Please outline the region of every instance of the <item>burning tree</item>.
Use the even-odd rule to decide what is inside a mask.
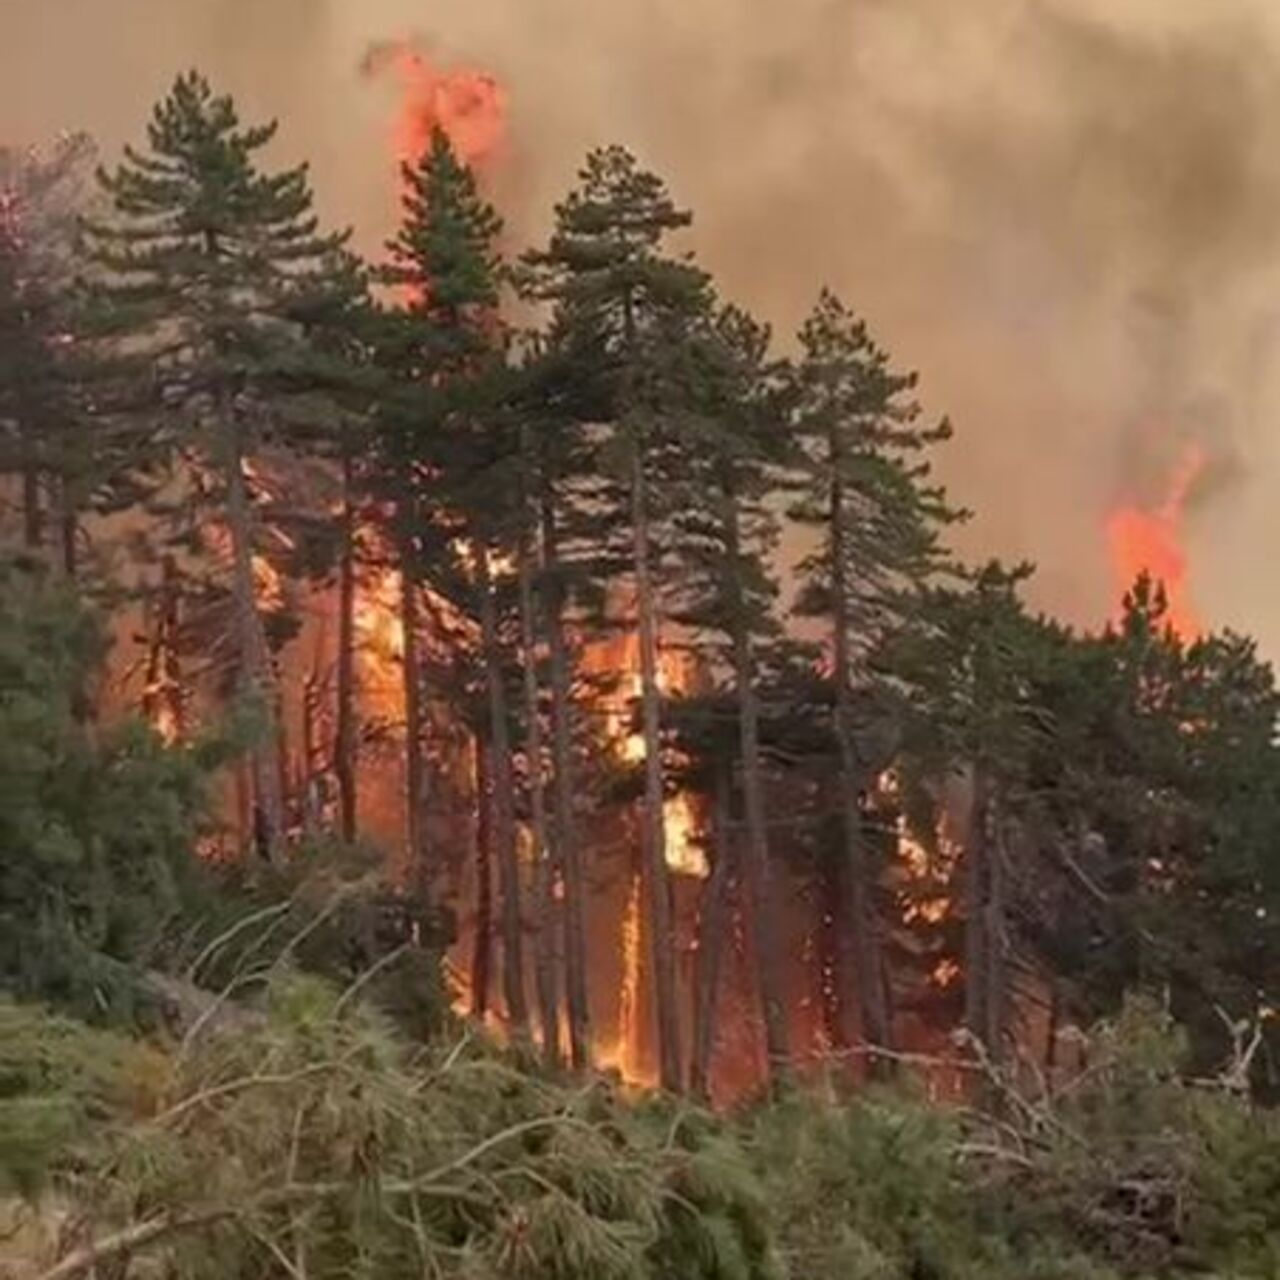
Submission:
[[[146,150],[129,149],[117,170],[101,175],[112,215],[89,226],[90,257],[99,275],[98,293],[120,339],[147,353],[164,404],[154,423],[154,444],[171,464],[189,467],[196,482],[183,491],[184,504],[210,502],[228,533],[236,680],[257,707],[265,726],[254,756],[254,826],[259,849],[274,857],[285,829],[284,805],[275,749],[278,726],[273,662],[260,601],[261,570],[254,566],[261,539],[254,507],[255,457],[279,428],[279,405],[313,366],[315,355],[298,320],[346,274],[332,270],[346,236],[318,234],[305,166],[270,174],[256,168],[255,157],[275,137],[276,125],[242,126],[231,98],[217,95],[199,74],[182,75],[152,116]]]
[[[839,752],[848,930],[852,933],[862,1032],[873,1045],[889,1046],[892,1035],[873,894],[874,874],[862,830],[859,797],[873,782],[858,750],[853,706],[857,689],[871,678],[867,658],[911,610],[920,588],[944,562],[939,533],[954,517],[940,489],[929,483],[925,450],[950,435],[950,426],[920,427],[918,406],[908,398],[916,376],[895,372],[862,323],[830,293],[824,293],[800,334],[801,358],[794,370],[795,429],[805,453],[801,494],[792,511],[793,518],[816,531],[819,546],[798,565],[803,589],[796,610],[803,616],[822,618],[829,626],[833,726]]]
[[[503,987],[510,1028],[522,1038],[527,1032],[514,773],[505,648],[501,634],[495,566],[516,547],[517,495],[513,465],[519,450],[502,406],[506,375],[504,343],[497,317],[500,265],[494,245],[502,224],[493,209],[479,197],[472,172],[459,161],[445,132],[437,127],[417,164],[405,166],[404,223],[390,246],[392,265],[384,278],[406,291],[406,305],[386,314],[378,360],[398,380],[377,425],[393,509],[402,585],[410,851],[415,867],[425,871],[426,852],[421,839],[422,721],[415,596],[428,570],[434,587],[480,624],[480,667],[488,710],[485,743],[492,766],[492,821],[502,893]]]
[[[546,250],[528,256],[539,297],[556,303],[556,324],[571,332],[573,348],[594,361],[586,376],[600,388],[601,423],[607,425],[609,444],[600,458],[617,482],[618,517],[629,538],[626,563],[634,585],[645,775],[642,833],[644,875],[662,1083],[669,1089],[680,1089],[683,1077],[675,969],[675,948],[665,842],[659,647],[662,579],[675,549],[668,535],[670,515],[682,492],[678,473],[690,439],[687,364],[689,337],[710,306],[709,277],[688,261],[667,255],[667,237],[689,224],[691,216],[677,208],[660,179],[645,170],[621,147],[592,152],[581,172],[579,187],[558,207],[556,226]]]

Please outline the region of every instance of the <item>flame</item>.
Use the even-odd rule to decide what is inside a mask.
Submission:
[[[640,985],[642,960],[641,945],[642,910],[641,903],[641,880],[639,874],[632,874],[620,934],[620,943],[622,962],[622,982],[619,994],[617,1035],[614,1043],[598,1047],[597,1058],[603,1066],[617,1071],[631,1084],[654,1084],[652,1074],[646,1072],[640,1060]]]
[[[164,745],[172,747],[177,743],[180,733],[180,727],[177,712],[167,699],[158,701],[151,723]],[[147,695],[159,695],[166,691],[159,687],[153,688],[148,686]]]
[[[428,146],[434,128],[442,127],[461,160],[471,168],[481,168],[499,152],[506,135],[508,101],[506,93],[493,76],[471,69],[438,70],[410,44],[402,41],[372,45],[365,57],[361,69],[367,77],[380,77],[389,73],[399,81],[402,97],[393,135],[394,154],[400,163],[416,164]]]
[[[1203,449],[1193,442],[1184,452],[1170,480],[1166,496],[1161,504],[1153,509],[1135,505],[1122,506],[1112,513],[1107,524],[1109,548],[1117,590],[1123,593],[1130,590],[1135,580],[1144,573],[1162,585],[1168,602],[1168,624],[1184,640],[1193,639],[1203,630],[1198,615],[1191,601],[1187,581],[1188,559],[1181,542],[1184,510],[1189,493],[1203,471],[1206,461]]]
[[[635,729],[633,709],[643,693],[639,668],[639,641],[636,633],[630,632],[595,647],[584,656],[584,665],[591,672],[602,674],[621,669],[624,673],[616,697],[602,712],[605,736],[625,763],[636,765],[644,761],[646,752],[643,734]],[[704,880],[709,874],[707,858],[699,839],[699,816],[694,798],[686,793],[678,793],[664,801],[664,822],[667,865],[673,872]],[[659,655],[658,686],[663,694],[688,692],[694,679],[693,663],[687,653],[665,649]]]
[[[401,673],[404,651],[404,633],[400,604],[402,575],[394,569],[384,569],[359,584],[355,604],[356,649],[360,672],[359,685],[362,705],[366,712],[391,724],[401,724],[405,716],[403,679]]]
[[[910,833],[904,817],[897,818],[897,845],[905,878],[908,884],[926,885],[938,878],[933,859],[920,842]],[[904,906],[902,918],[905,924],[937,925],[947,919],[951,910],[950,898],[941,894],[934,897],[914,897]]]

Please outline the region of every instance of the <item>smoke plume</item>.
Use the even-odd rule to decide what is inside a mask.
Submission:
[[[326,218],[357,225],[363,246],[376,249],[395,211],[395,78],[361,74],[378,48],[410,46],[444,77],[459,69],[491,76],[505,95],[508,135],[489,180],[516,240],[537,237],[589,145],[628,143],[698,214],[692,244],[729,294],[790,333],[823,283],[840,290],[902,362],[919,368],[927,408],[952,415],[958,430],[942,469],[960,499],[980,514],[963,536],[966,551],[1038,561],[1037,603],[1095,625],[1113,611],[1114,580],[1107,564],[1107,519],[1118,507],[1158,508],[1189,449],[1205,458],[1184,511],[1189,594],[1205,623],[1251,630],[1280,655],[1280,596],[1259,573],[1280,533],[1280,434],[1268,429],[1280,387],[1276,359],[1280,241],[1280,18],[1268,0],[1221,0],[1199,6],[1149,0],[811,0],[631,0],[359,0],[10,1],[0,21],[0,142],[40,141],[59,129],[91,129],[107,148],[139,135],[148,107],[178,70],[195,64],[237,94],[246,115],[282,118],[281,158],[309,157]]]

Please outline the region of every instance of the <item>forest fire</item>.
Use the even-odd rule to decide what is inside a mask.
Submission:
[[[1192,489],[1205,470],[1206,458],[1202,447],[1193,443],[1184,450],[1169,480],[1165,496],[1158,506],[1124,505],[1111,514],[1106,527],[1115,584],[1118,592],[1127,592],[1140,575],[1147,574],[1162,587],[1168,602],[1168,623],[1183,640],[1193,640],[1203,629],[1191,598],[1188,581],[1188,559],[1183,543],[1183,525],[1185,506]]]
[[[206,284],[207,237],[177,250],[136,214],[135,183],[122,181],[95,269],[149,273],[180,319],[120,316],[125,353],[156,351],[192,326],[191,374],[166,368],[111,404],[107,458],[64,456],[29,385],[13,375],[13,486],[27,561],[89,536],[114,549],[82,476],[103,467],[101,510],[129,512],[128,642],[143,652],[117,683],[167,743],[186,744],[245,702],[245,744],[210,768],[223,794],[206,816],[211,854],[286,878],[360,876],[379,918],[336,964],[382,974],[400,949],[427,965],[433,1019],[442,967],[457,1015],[544,1058],[549,1071],[607,1069],[629,1082],[728,1105],[813,1071],[860,1078],[899,1056],[935,1062],[968,1042],[997,1067],[1054,1036],[1027,1031],[1031,1002],[1092,981],[1077,965],[1080,889],[1108,881],[1113,853],[1096,831],[1133,841],[1113,854],[1141,867],[1170,856],[1140,822],[1117,823],[1108,808],[1122,784],[1127,813],[1177,788],[1220,723],[1265,748],[1274,740],[1241,712],[1210,645],[1189,664],[1208,712],[1114,750],[1113,705],[1155,718],[1169,711],[1134,698],[1131,636],[1072,632],[1028,611],[1003,570],[932,590],[952,511],[924,478],[947,429],[915,429],[914,375],[896,373],[858,315],[824,291],[790,355],[770,356],[768,330],[726,306],[662,242],[689,218],[622,146],[592,152],[544,247],[509,245],[487,187],[461,168],[502,159],[507,97],[491,76],[438,68],[403,42],[371,50],[364,71],[399,90],[385,195],[402,194],[399,231],[356,299],[332,282],[339,237],[321,238],[309,216],[281,209],[280,276],[236,275],[219,300],[231,316],[279,315],[269,349],[249,343],[230,366],[185,300]],[[1115,510],[1106,531],[1120,585],[1145,572],[1161,583],[1177,634],[1195,635],[1183,517],[1206,460],[1191,447],[1157,497]],[[199,77],[183,78],[154,129],[174,151],[233,116]],[[1168,844],[1185,863],[1161,890],[1199,910],[1191,852],[1201,828],[1170,806]],[[76,426],[96,420],[48,325],[34,336]],[[176,524],[172,493],[198,493],[200,524]],[[545,307],[500,314],[513,278]],[[771,442],[792,434],[795,475],[780,475]],[[101,371],[126,379],[112,328]],[[297,324],[303,283],[323,324]],[[129,445],[129,474],[114,474],[117,432]],[[230,154],[255,149],[252,133],[224,140]],[[156,411],[173,440],[153,453]],[[10,306],[14,329],[35,324],[28,308]],[[1210,741],[1226,779],[1235,754]],[[381,306],[395,282],[414,293]]]

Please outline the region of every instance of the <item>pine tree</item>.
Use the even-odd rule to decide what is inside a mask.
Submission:
[[[296,400],[288,407],[288,440],[296,453],[323,460],[327,471],[336,475],[336,493],[310,508],[295,505],[289,512],[290,533],[296,554],[288,572],[329,584],[336,574],[337,622],[332,750],[326,768],[336,783],[340,833],[348,844],[358,835],[358,746],[360,734],[356,652],[356,597],[361,568],[361,508],[367,503],[371,477],[370,450],[373,414],[380,381],[372,367],[373,316],[367,269],[357,257],[344,251],[333,255],[326,285],[293,308],[294,319],[302,326],[309,356]],[[319,762],[308,760],[309,770]]]
[[[257,704],[266,730],[253,755],[256,843],[273,857],[284,830],[284,804],[276,756],[278,729],[273,662],[255,585],[255,518],[251,479],[255,453],[271,435],[278,403],[305,370],[309,353],[294,313],[327,287],[327,272],[346,237],[318,234],[305,165],[271,174],[258,169],[257,156],[275,137],[276,125],[242,126],[233,102],[195,72],[181,76],[153,113],[145,149],[127,148],[121,165],[99,175],[113,215],[88,227],[94,268],[103,276],[101,296],[115,312],[117,332],[146,349],[167,400],[163,429],[175,459],[212,478],[231,544],[231,590],[238,677],[242,690]]]
[[[873,892],[875,876],[862,831],[859,795],[870,783],[859,755],[854,714],[855,692],[868,681],[867,656],[902,619],[917,591],[940,564],[939,531],[953,517],[940,490],[929,483],[927,464],[918,460],[925,449],[949,436],[947,423],[931,428],[917,425],[918,407],[909,398],[916,377],[895,372],[864,326],[831,294],[825,291],[800,334],[801,356],[794,369],[795,431],[807,455],[801,496],[791,515],[817,533],[818,547],[798,566],[803,588],[796,610],[803,616],[820,617],[829,623],[834,730],[840,761],[845,884],[864,1038],[876,1046],[891,1044],[890,1015]]]
[[[502,222],[478,193],[473,173],[458,159],[444,130],[436,129],[418,166],[405,168],[404,222],[392,243],[387,281],[408,291],[407,305],[394,318],[398,344],[391,361],[404,386],[404,410],[387,415],[384,439],[397,503],[405,600],[413,600],[430,550],[434,585],[479,622],[488,717],[487,731],[492,795],[493,837],[502,892],[503,984],[508,1017],[518,1038],[527,1032],[514,770],[506,642],[494,563],[510,549],[518,550],[518,441],[505,406],[507,377],[503,336],[498,314],[501,267],[495,246]],[[405,618],[406,690],[411,711],[408,725],[410,812],[421,811],[417,667],[413,657],[416,617]],[[417,862],[422,857],[421,843],[411,848]]]
[[[80,705],[108,650],[106,627],[78,598],[72,586],[29,558],[0,557],[0,792],[0,988],[22,998],[69,1006],[87,1018],[129,1018],[141,994],[141,974],[174,910],[199,904],[204,889],[192,848],[209,812],[211,768],[219,762],[221,747],[210,741],[171,751],[143,723],[125,721],[103,726],[87,726]]]
[[[546,805],[539,643],[545,629],[536,584],[543,568],[538,527],[536,463],[529,422],[520,422],[519,433],[520,476],[517,547],[516,551],[519,594],[520,644],[525,724],[524,757],[532,843],[533,895],[535,930],[535,978],[543,1059],[554,1070],[561,1063],[559,984],[556,965],[553,851]]]
[[[79,560],[79,515],[92,497],[101,506],[117,496],[122,479],[112,458],[122,441],[105,427],[106,393],[83,340],[84,316],[76,280],[76,223],[87,201],[82,183],[95,151],[86,136],[63,137],[47,155],[32,150],[21,153],[0,149],[0,472],[18,476],[24,545],[32,551],[57,546],[64,570],[73,577]],[[85,384],[97,381],[91,398]]]
[[[529,580],[531,617],[545,632],[550,735],[551,787],[547,826],[549,862],[540,872],[538,919],[550,926],[556,914],[546,895],[557,878],[562,889],[560,919],[570,1061],[580,1070],[591,1066],[592,1040],[587,978],[586,881],[579,822],[582,786],[598,747],[583,706],[578,656],[584,643],[603,634],[608,624],[610,585],[626,564],[614,547],[620,514],[616,482],[605,472],[601,455],[607,442],[595,426],[610,414],[604,354],[592,334],[555,315],[547,332],[528,334],[513,410],[521,428],[524,546],[537,549],[537,568],[524,557],[520,566]],[[537,266],[538,255],[531,255],[518,278],[527,301],[553,300],[559,283]],[[538,925],[544,972],[553,943],[551,930]]]
[[[744,868],[770,1074],[776,1078],[786,1072],[790,1053],[786,1008],[782,989],[783,959],[778,935],[779,913],[769,848],[766,782],[762,759],[757,649],[780,633],[773,606],[778,592],[767,560],[778,538],[778,521],[769,504],[778,494],[778,468],[786,459],[787,437],[774,373],[768,365],[769,332],[744,313],[729,306],[698,340],[694,350],[699,359],[692,390],[703,437],[685,455],[686,498],[672,522],[681,566],[672,589],[672,617],[684,627],[712,670],[730,671],[745,823]],[[709,907],[719,908],[713,891]]]
[[[691,216],[676,207],[660,179],[642,169],[625,149],[613,147],[590,153],[575,189],[556,210],[556,225],[547,248],[526,258],[536,278],[536,295],[557,305],[556,323],[570,333],[569,346],[600,361],[595,376],[609,408],[611,472],[626,497],[630,573],[634,587],[640,657],[642,731],[645,745],[645,792],[643,814],[643,861],[662,1084],[670,1090],[682,1087],[682,1063],[675,975],[675,948],[663,814],[664,792],[659,661],[661,543],[654,534],[679,498],[673,470],[688,393],[687,341],[692,323],[707,314],[710,301],[706,275],[687,261],[663,255],[667,236],[689,225]]]
[[[1016,950],[1017,921],[1037,892],[1026,888],[1036,869],[1027,841],[1046,837],[1047,826],[1036,795],[1035,757],[1048,746],[1042,687],[1062,638],[1054,628],[1027,614],[1016,592],[1031,570],[992,563],[968,574],[959,586],[933,586],[925,592],[912,627],[891,639],[888,661],[908,695],[898,773],[904,790],[925,781],[934,799],[925,809],[922,844],[931,849],[951,778],[963,778],[966,797],[960,871],[965,1025],[994,1063],[1002,1060],[1013,1010],[1012,973],[1029,958]]]

